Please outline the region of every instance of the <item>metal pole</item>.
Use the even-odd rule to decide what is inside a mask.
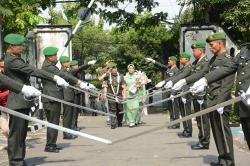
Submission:
[[[58,57],[62,56],[62,55],[66,49],[70,42],[74,36],[76,32],[79,28],[81,24],[87,17],[90,11],[90,9],[93,4],[95,0],[91,0],[91,1],[88,5],[86,10],[84,11],[83,9],[83,14],[82,12],[80,16],[81,18],[78,22],[72,33],[69,37],[68,42],[67,40],[61,52],[57,54],[60,56]]]

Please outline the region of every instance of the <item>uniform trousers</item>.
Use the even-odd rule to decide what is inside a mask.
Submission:
[[[24,160],[26,152],[26,147],[25,142],[27,134],[28,125],[28,121],[18,117],[11,115],[10,114],[9,124],[9,128],[8,147],[8,151],[9,165],[12,166],[23,166],[24,164]],[[14,111],[28,115],[30,111],[30,109],[28,108],[26,109],[19,109]]]
[[[60,120],[61,104],[62,103],[54,102],[47,102],[45,103],[44,104],[44,108],[46,113],[47,119],[48,122],[51,123],[58,125],[59,125]],[[47,138],[46,147],[56,147],[56,143],[58,135],[58,130],[53,129],[48,127],[47,130]]]

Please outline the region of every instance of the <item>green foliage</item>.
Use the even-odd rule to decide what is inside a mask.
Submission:
[[[0,17],[2,17],[0,20],[1,20],[4,30],[4,34],[11,33],[19,33],[24,34],[31,30],[34,26],[40,22],[46,21],[42,17],[38,16],[39,12],[39,7],[44,7],[50,4],[53,1],[47,0],[1,0],[0,9]]]
[[[93,22],[83,25],[78,31],[73,40],[73,46],[74,58],[81,60],[81,50],[83,55],[85,62],[94,58],[98,59],[98,64],[96,65],[102,66],[109,60],[115,60],[121,73],[126,73],[127,69],[127,65],[131,63],[135,64],[136,68],[140,70],[146,71],[153,81],[156,82],[162,80],[162,74],[160,69],[151,64],[146,63],[144,57],[150,57],[158,60],[159,62],[162,58],[161,56],[164,51],[166,43],[171,47],[172,51],[176,53],[176,47],[178,47],[178,40],[176,40],[178,30],[178,26],[174,26],[175,31],[166,28],[166,24],[162,24],[156,25],[152,23],[152,17],[155,17],[149,12],[145,12],[144,14],[136,15],[134,24],[121,31],[119,26],[114,28],[110,31],[103,30],[103,21],[101,20],[97,25]],[[68,20],[71,20],[71,23],[76,24],[77,20],[75,19],[68,18]],[[89,70],[91,70],[94,74],[96,66]],[[173,37],[176,41],[172,41]],[[171,52],[170,48],[168,52]]]
[[[250,34],[247,29],[247,26],[249,26],[250,18],[250,1],[248,0],[205,0],[195,1],[195,7],[193,10],[191,5],[193,1],[189,0],[187,3],[189,6],[188,10],[190,11],[194,11],[193,15],[195,16],[194,18],[191,14],[190,16],[190,12],[184,12],[184,17],[188,18],[190,23],[202,24],[207,23],[217,24],[223,27],[228,33],[239,45],[245,42],[250,41]],[[179,0],[180,3],[184,2],[184,0]]]

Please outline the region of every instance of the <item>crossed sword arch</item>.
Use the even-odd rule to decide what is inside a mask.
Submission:
[[[0,111],[10,114],[14,116],[43,125],[57,130],[86,138],[107,144],[117,143],[123,141],[149,133],[178,123],[192,119],[194,117],[201,116],[208,113],[218,109],[219,108],[227,106],[245,99],[239,96],[222,103],[216,105],[205,109],[195,113],[170,122],[162,126],[152,129],[148,131],[144,131],[133,136],[130,136],[113,142],[109,140],[92,135],[70,129],[44,121],[29,116],[15,111],[5,107],[0,106]],[[85,21],[90,15],[90,9],[93,4],[95,0],[91,0],[87,7],[79,10],[80,19],[77,24],[67,42],[66,42],[62,51],[59,55],[61,56],[66,49],[71,40],[78,29],[84,20]],[[40,96],[54,101],[55,101],[74,107],[86,110],[86,111],[93,112],[104,115],[112,117],[116,117],[114,114],[108,113],[79,105],[62,100],[48,95],[43,94]],[[162,93],[170,92],[173,90],[168,89],[163,91],[149,93],[145,95],[139,96],[136,95],[132,97],[125,100],[111,94],[107,94],[107,99],[110,101],[117,102],[123,104],[125,104],[133,100],[138,99],[138,97],[150,97]],[[174,96],[148,104],[143,105],[147,107],[154,105],[180,97],[192,92],[186,91],[181,93]],[[76,90],[83,92],[87,92],[97,96],[100,92],[96,90],[83,90],[76,87],[70,85],[69,87]],[[147,91],[154,89],[153,87]]]
[[[57,130],[86,138],[100,142],[107,144],[112,144],[112,141],[92,135],[70,129],[44,121],[29,116],[15,111],[5,107],[0,106],[0,111],[19,117],[23,119],[37,123]],[[205,114],[209,113],[219,108],[227,106],[245,99],[244,99],[240,96],[239,96],[229,100],[216,105],[205,109],[200,111],[173,121],[167,123],[161,126],[157,127],[157,129],[161,129],[175,124],[189,120],[195,117],[201,116]],[[41,97],[42,97],[74,107],[81,109],[83,109],[89,112],[93,112],[104,115],[112,117],[116,117],[117,116],[111,113],[108,113],[90,108],[79,105],[59,99],[48,95],[42,94]],[[171,97],[151,103],[146,105],[147,107],[160,103],[174,99],[188,94],[192,92],[186,91]],[[134,136],[130,136],[121,140],[118,140],[113,143],[115,143],[136,137],[147,133],[156,131],[155,129],[151,130],[151,128],[149,132],[145,131],[141,133],[139,133]],[[94,94],[98,93],[96,92],[98,91],[83,90],[73,86],[68,86],[71,88],[82,91],[83,92],[88,92]],[[164,90],[166,91],[161,91],[163,92],[167,92],[172,90]],[[245,95],[249,98],[250,95]],[[132,99],[127,100],[130,101],[134,99]]]

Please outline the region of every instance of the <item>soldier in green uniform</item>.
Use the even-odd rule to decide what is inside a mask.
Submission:
[[[71,74],[79,79],[84,80],[84,79],[85,78],[81,79],[82,75],[82,72],[90,67],[90,66],[95,64],[96,62],[96,60],[92,60],[87,63],[80,66],[78,65],[78,61],[76,60],[72,60],[70,63],[70,73],[73,73]],[[78,118],[79,112],[80,114],[80,109],[75,107],[73,109],[72,129],[79,131],[80,129],[77,124]],[[85,99],[84,98],[84,94],[82,97],[82,93],[79,91],[75,90],[74,93],[75,91],[74,103],[78,105],[81,105],[81,98]],[[85,105],[85,103],[82,104]]]
[[[22,45],[25,39],[22,35],[16,34],[9,34],[4,37],[4,40],[7,45],[6,55],[4,61],[5,59],[5,66],[4,70],[6,75],[17,82],[23,84],[30,84],[29,79],[30,76],[34,76],[46,79],[53,81],[56,81],[59,86],[67,82],[60,77],[52,74],[42,70],[37,69],[30,65],[26,64],[24,60],[21,57],[23,47]],[[28,121],[11,115],[10,116],[9,126],[10,130],[8,140],[8,151],[9,163],[11,166],[15,165],[26,165],[24,161],[25,155],[25,141],[27,133]],[[7,107],[21,113],[28,115],[31,107],[33,103],[32,101],[25,100],[21,93],[14,92],[10,92],[7,103]]]
[[[106,73],[106,74],[104,78],[105,81],[107,81],[108,87],[107,91],[112,94],[116,97],[119,97],[117,96],[124,98],[126,97],[126,87],[123,75],[120,74],[117,69],[117,64],[114,63],[110,65],[111,71],[112,72]],[[117,126],[120,127],[122,126],[123,117],[123,113],[119,113],[123,111],[123,106],[121,103],[112,101],[109,101],[109,110],[114,113],[116,113],[116,118],[118,119],[113,119],[115,118],[111,117],[111,129],[113,129],[117,127]]]
[[[182,79],[175,84],[172,89],[175,90],[180,90],[183,86],[187,84],[186,81],[187,80],[189,81],[194,75],[194,73],[199,73],[202,75],[206,74],[209,65],[207,56],[205,54],[206,43],[203,41],[198,41],[193,44],[192,45],[191,47],[193,51],[193,56],[194,56],[196,60],[192,63],[193,69],[191,75],[186,78]],[[196,118],[197,124],[199,131],[198,135],[199,141],[197,144],[191,146],[191,148],[196,150],[199,149],[209,149],[210,135],[210,128],[209,115],[207,114],[197,117]],[[206,108],[206,97],[204,92],[202,93],[196,94],[191,97],[193,97],[193,101],[194,111],[197,112]]]
[[[233,143],[233,139],[231,131],[229,125],[229,113],[232,107],[228,106],[224,108],[217,109],[217,111],[212,112],[209,114],[211,127],[219,156],[218,157],[218,162],[214,163],[213,161],[211,164],[213,166],[235,166],[234,158]],[[226,42],[226,37],[224,33],[219,32],[208,36],[207,41],[210,46],[210,50],[214,55],[209,62],[209,67],[207,73],[215,70],[219,70],[227,63],[231,63],[232,59],[230,55],[227,54],[225,46]],[[227,76],[220,80],[216,80],[215,82],[210,83],[207,89],[207,108],[212,106],[225,101],[231,98],[231,89],[234,82],[234,74],[232,74]],[[204,75],[199,73],[195,73],[191,79],[187,80],[187,84],[194,82],[203,77]],[[201,86],[197,86],[196,82],[190,89],[192,92],[197,93],[201,91],[200,88],[202,88]]]
[[[165,83],[171,79],[171,77],[175,76],[179,71],[179,70],[176,63],[177,61],[177,56],[170,56],[168,60],[168,64],[169,68],[168,69],[166,72],[166,78],[165,80],[160,82],[154,87],[159,88],[160,88],[164,86]],[[174,99],[170,101],[168,101],[168,106],[170,117],[170,121],[174,120],[179,119],[179,101]],[[167,128],[171,129],[175,129],[180,128],[180,124],[175,124],[177,125],[170,126]],[[167,92],[166,96],[169,97],[171,96],[171,92]]]
[[[58,75],[62,77],[66,80],[70,82],[70,84],[79,86],[82,89],[88,89],[88,85],[69,74],[62,71],[56,66],[57,62],[57,56],[58,48],[54,47],[47,47],[43,49],[43,53],[45,57],[45,61],[43,62],[42,69],[53,74],[54,74]],[[60,120],[61,103],[56,102],[45,98],[41,98],[44,105],[44,109],[46,113],[48,122],[58,125]],[[49,80],[42,80],[43,89],[43,93],[50,96],[61,99],[63,99],[63,92],[62,87],[58,87],[55,83]],[[53,152],[58,153],[61,148],[56,145],[57,138],[58,134],[58,131],[54,129],[48,128],[47,129],[47,142],[45,148],[45,152]]]
[[[67,128],[71,128],[72,127],[73,111],[73,107],[65,104],[63,106],[63,126]],[[70,60],[68,56],[61,56],[59,60],[61,64],[61,71],[66,73],[70,75]],[[74,90],[71,88],[64,88],[63,91],[63,99],[66,101],[73,103],[74,101],[74,95],[75,97]],[[64,132],[63,135],[63,139],[75,139],[77,136]]]
[[[196,83],[199,87],[204,88],[211,83],[224,78],[229,75],[233,73],[237,72],[236,83],[236,94],[234,95],[238,96],[241,91],[245,91],[244,92],[248,91],[250,82],[250,71],[249,73],[250,67],[250,43],[248,43],[243,47],[238,55],[234,57],[233,61],[227,61],[227,63],[224,63],[223,67],[222,67],[211,72],[205,75],[203,78],[196,82]],[[244,135],[248,145],[249,151],[250,149],[250,107],[248,103],[243,103],[242,101],[236,104],[236,110],[241,122]]]
[[[180,57],[180,61],[183,66],[183,67],[177,75],[171,78],[172,79],[168,81],[164,87],[168,89],[171,88],[172,88],[173,84],[174,84],[180,80],[190,75],[192,71],[192,65],[190,64],[190,60],[191,56],[189,53],[185,52],[183,52]],[[191,97],[190,95],[186,95],[179,98],[179,106],[180,112],[182,117],[184,117],[191,114]],[[183,125],[184,131],[178,134],[179,137],[192,137],[192,121],[190,120],[188,120],[184,122],[183,121]],[[184,87],[183,90],[186,91],[188,87]],[[176,93],[172,94],[175,95],[175,94]],[[177,98],[176,100],[178,100]]]

